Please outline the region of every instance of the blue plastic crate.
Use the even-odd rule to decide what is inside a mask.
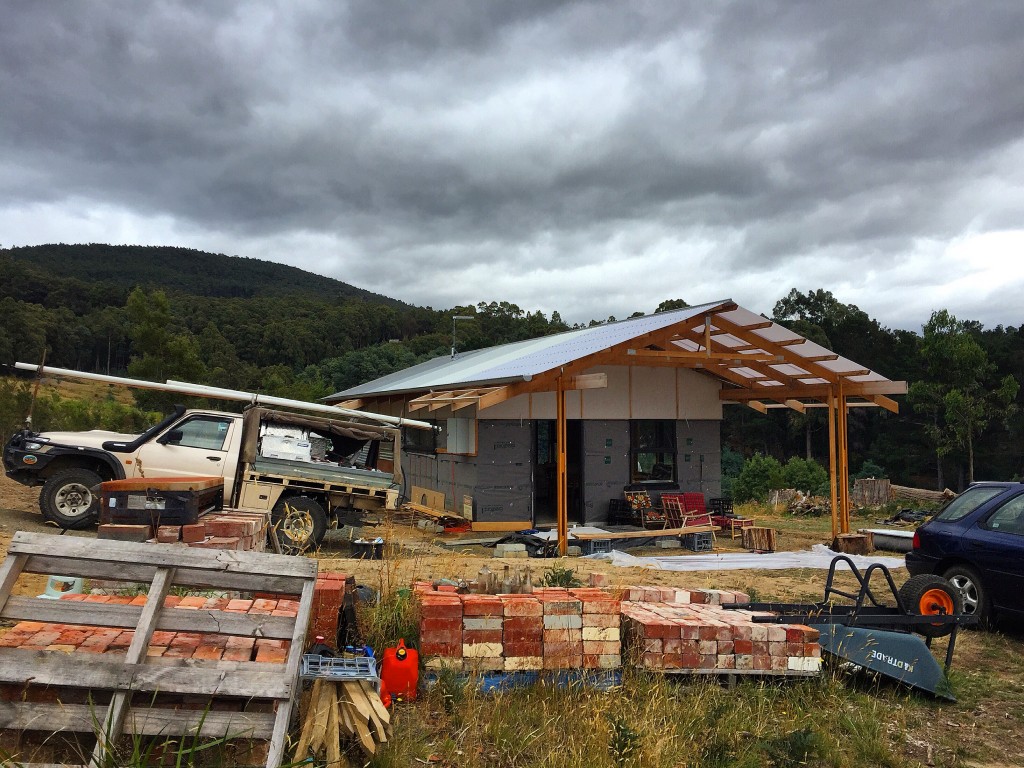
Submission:
[[[683,547],[691,551],[700,552],[713,551],[714,543],[713,534],[710,532],[697,532],[695,533],[684,534],[680,537],[682,542]]]
[[[380,679],[377,673],[375,658],[366,656],[338,657],[326,657],[315,654],[305,654],[301,657],[300,676],[303,680],[322,679],[335,681],[356,680],[366,680],[371,682],[378,693],[380,689]]]
[[[599,553],[607,553],[612,551],[611,542],[611,538],[607,539],[584,539],[576,540],[576,542],[581,548],[584,555],[589,555]]]

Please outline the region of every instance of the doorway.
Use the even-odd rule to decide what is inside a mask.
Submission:
[[[533,455],[534,465],[533,497],[534,505],[534,525],[538,527],[557,526],[557,429],[555,420],[536,420],[534,424]],[[569,420],[566,424],[566,452],[567,514],[569,524],[583,524],[582,463],[582,420]]]

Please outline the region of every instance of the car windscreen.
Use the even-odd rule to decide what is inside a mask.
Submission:
[[[968,515],[986,502],[1007,490],[1006,486],[977,486],[969,488],[955,498],[935,516],[934,520],[945,522],[951,522],[959,520]]]

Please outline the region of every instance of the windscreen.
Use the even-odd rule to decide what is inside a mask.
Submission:
[[[1006,490],[1006,486],[999,486],[984,485],[969,488],[954,499],[936,515],[934,519],[943,522],[951,522],[959,520],[973,512],[983,504]]]

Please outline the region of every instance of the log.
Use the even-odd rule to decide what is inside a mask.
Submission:
[[[892,497],[892,489],[889,479],[861,478],[855,481],[850,500],[858,507],[872,506],[881,506],[889,503]]]
[[[744,549],[765,552],[772,552],[776,551],[776,532],[774,528],[751,526],[742,529],[742,544]]]
[[[955,497],[956,493],[947,488],[942,491],[935,491],[895,485],[891,486],[893,499],[898,499],[912,501],[925,501],[942,502]]]
[[[832,549],[837,552],[844,554],[852,554],[865,555],[870,553],[874,550],[872,533],[865,533],[863,534],[840,534],[832,541]]]

